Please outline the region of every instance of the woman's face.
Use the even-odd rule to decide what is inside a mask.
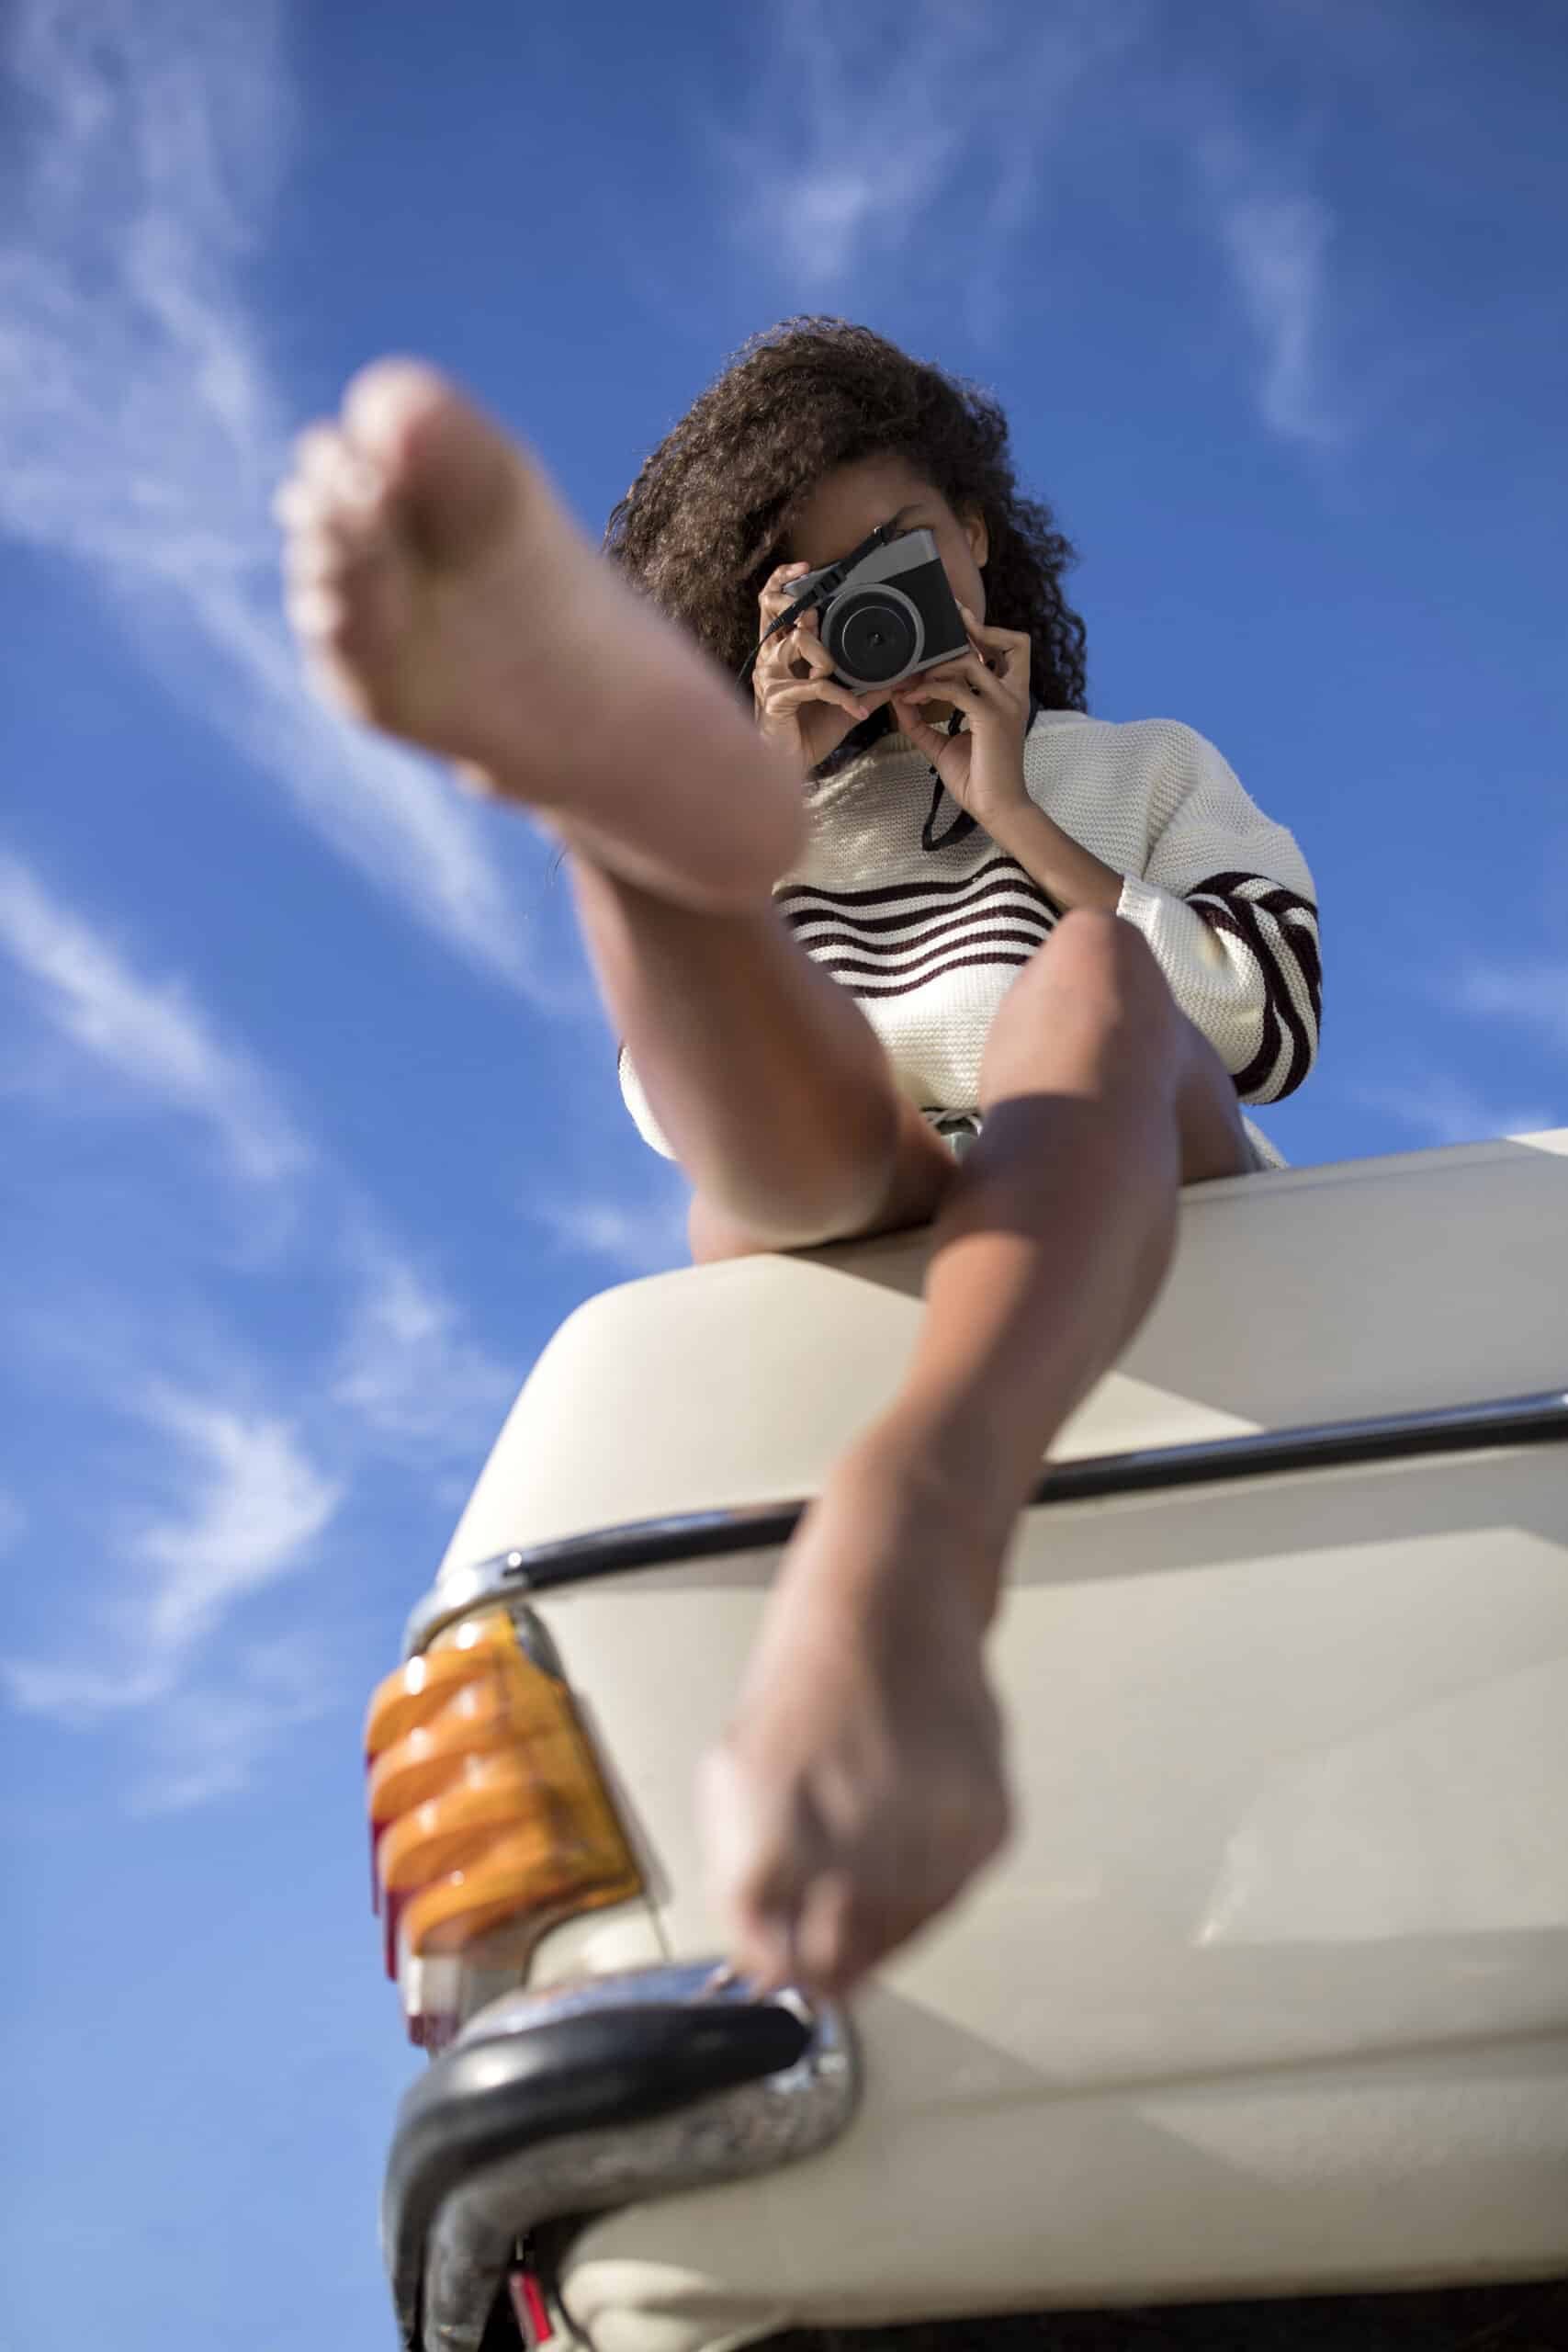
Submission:
[[[848,553],[876,527],[897,517],[899,530],[931,529],[955,598],[981,623],[987,612],[982,568],[989,549],[984,519],[976,513],[963,520],[906,459],[890,456],[867,458],[829,473],[799,503],[791,516],[781,560],[822,568]],[[945,715],[950,706],[934,702],[926,706],[928,713]]]

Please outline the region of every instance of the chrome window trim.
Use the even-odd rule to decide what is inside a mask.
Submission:
[[[1547,1390],[1519,1396],[1231,1436],[1191,1443],[1080,1458],[1047,1466],[1025,1506],[1030,1510],[1241,1480],[1568,1441],[1568,1391]],[[791,1538],[807,1505],[800,1500],[776,1504],[728,1507],[624,1522],[532,1546],[513,1549],[446,1574],[411,1615],[404,1641],[404,1658],[418,1655],[446,1624],[485,1603],[514,1600],[595,1577],[686,1560],[780,1547]]]

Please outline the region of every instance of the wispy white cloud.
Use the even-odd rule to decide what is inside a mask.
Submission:
[[[524,1205],[525,1216],[545,1232],[557,1254],[586,1257],[606,1262],[625,1275],[633,1276],[671,1270],[690,1263],[686,1201],[624,1201],[579,1197],[570,1201],[528,1200]]]
[[[517,1388],[521,1371],[498,1363],[468,1335],[456,1303],[407,1255],[361,1219],[348,1250],[360,1284],[327,1383],[330,1400],[356,1417],[370,1441],[400,1448],[414,1442],[434,1455],[469,1459],[492,1431]]]
[[[232,1792],[276,1738],[326,1703],[321,1677],[269,1674],[251,1635],[258,1599],[312,1565],[345,1505],[395,1463],[428,1487],[483,1451],[517,1381],[472,1338],[463,1313],[366,1199],[361,1187],[288,1114],[272,1076],[221,1028],[182,978],[152,978],[93,915],[48,892],[21,861],[0,857],[0,942],[32,985],[40,1026],[114,1072],[134,1106],[164,1120],[177,1150],[180,1114],[220,1140],[251,1225],[257,1184],[265,1184],[282,1238],[267,1266],[268,1282],[299,1277],[317,1305],[314,1329],[294,1333],[287,1411],[270,1400],[283,1378],[209,1308],[165,1281],[152,1304],[138,1295],[133,1268],[99,1293],[88,1272],[69,1298],[52,1283],[36,1308],[13,1312],[0,1344],[33,1379],[61,1374],[73,1397],[83,1479],[103,1478],[106,1498],[95,1509],[95,1549],[73,1585],[72,1643],[53,1655],[0,1657],[0,1689],[17,1708],[84,1734],[125,1726],[148,1773],[121,1791],[130,1805],[184,1805]],[[19,1509],[0,1494],[0,1547],[26,1532]],[[133,1512],[123,1499],[126,1460],[147,1502]],[[72,1102],[79,1089],[58,1086],[43,1103]],[[309,1649],[311,1603],[295,1640]]]
[[[288,405],[247,305],[244,274],[289,153],[295,108],[274,4],[215,10],[196,0],[19,0],[10,16],[5,62],[16,94],[9,226],[0,232],[0,528],[79,560],[147,648],[165,682],[230,737],[246,762],[263,761],[320,835],[468,958],[549,1003],[482,814],[459,800],[426,763],[335,718],[308,695],[282,624],[269,497],[286,465]]]
[[[1345,437],[1345,421],[1333,404],[1325,376],[1321,346],[1327,300],[1327,254],[1334,221],[1328,208],[1314,196],[1256,193],[1221,199],[1217,225],[1262,356],[1258,394],[1262,420],[1282,438],[1318,447],[1330,447]]]
[[[994,334],[1015,263],[1012,239],[1035,195],[1053,138],[1087,76],[1122,54],[1147,14],[1142,0],[1065,0],[1047,13],[963,0],[914,0],[896,10],[842,10],[828,0],[807,0],[759,18],[755,31],[765,46],[753,83],[758,101],[749,119],[700,118],[712,153],[732,192],[732,233],[752,259],[784,278],[794,299],[810,304],[840,300],[878,265],[942,261],[942,283],[953,283],[974,334]]]
[[[97,928],[49,891],[23,861],[0,850],[0,946],[31,981],[47,1019],[60,1035],[137,1090],[209,1125],[238,1172],[250,1182],[268,1186],[301,1174],[310,1162],[310,1148],[281,1106],[276,1091],[241,1049],[220,1039],[208,1017],[180,981],[148,978]]]
[[[782,278],[793,301],[833,304],[932,277],[952,288],[970,335],[986,344],[998,334],[1022,271],[1040,285],[1039,224],[1027,260],[1019,244],[1036,207],[1059,187],[1084,194],[1086,141],[1098,123],[1100,168],[1117,173],[1130,146],[1195,185],[1258,356],[1256,402],[1266,428],[1294,444],[1325,448],[1350,430],[1325,362],[1335,214],[1311,185],[1303,163],[1266,145],[1247,127],[1222,56],[1203,55],[1169,8],[1151,0],[1078,0],[1043,11],[1009,0],[921,0],[886,15],[807,0],[759,24],[765,48],[750,119],[704,121],[711,151],[730,186],[732,234],[756,266]]]
[[[1447,1146],[1541,1132],[1562,1124],[1564,1114],[1561,1105],[1556,1115],[1540,1102],[1509,1104],[1488,1100],[1459,1079],[1436,1072],[1401,1083],[1380,1082],[1355,1086],[1354,1098],[1369,1109],[1396,1120],[1432,1145]]]
[[[222,1678],[177,1691],[160,1706],[149,1728],[149,1758],[127,1792],[127,1811],[142,1815],[186,1812],[243,1791],[288,1733],[328,1713],[339,1695],[322,1659],[307,1636],[287,1636],[252,1645],[234,1657]]]
[[[1311,159],[1297,136],[1259,134],[1257,107],[1240,97],[1223,59],[1205,63],[1185,59],[1170,103],[1206,221],[1225,262],[1239,309],[1257,355],[1254,391],[1260,420],[1271,433],[1301,447],[1324,451],[1348,440],[1353,424],[1331,365],[1335,292],[1329,259],[1339,222],[1333,209],[1314,187]],[[1301,76],[1299,55],[1291,63],[1292,78]]]
[[[143,1528],[131,1554],[151,1573],[152,1588],[135,1612],[153,1656],[176,1663],[209,1635],[218,1619],[239,1600],[298,1568],[338,1507],[343,1487],[322,1474],[304,1452],[298,1429],[280,1419],[241,1412],[171,1388],[152,1388],[138,1400],[146,1421],[184,1453],[192,1474],[181,1510]]]
[[[137,1758],[119,1792],[124,1809],[133,1815],[185,1812],[243,1792],[288,1732],[328,1713],[339,1695],[317,1647],[307,1635],[294,1634],[235,1645],[197,1679],[183,1679],[163,1662],[141,1655],[114,1669],[0,1661],[0,1678],[18,1709],[74,1730],[96,1730],[114,1718],[139,1714],[142,1736]]]
[[[104,1662],[5,1660],[0,1672],[15,1705],[78,1729],[165,1702],[186,1679],[186,1668],[237,1602],[301,1568],[341,1502],[342,1487],[310,1459],[297,1430],[280,1419],[215,1403],[210,1397],[162,1385],[133,1394],[124,1408],[161,1441],[170,1502],[119,1538],[130,1576],[106,1608]]]
[[[1445,997],[1454,1009],[1471,1015],[1505,1021],[1536,1035],[1561,1050],[1568,1051],[1568,960],[1542,959],[1517,964],[1474,962],[1464,969]]]

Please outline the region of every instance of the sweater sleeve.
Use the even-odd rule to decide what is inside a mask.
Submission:
[[[1145,722],[1154,757],[1149,845],[1142,876],[1126,875],[1117,911],[1145,936],[1181,1009],[1216,1046],[1244,1102],[1267,1102],[1284,1098],[1303,1081],[1315,1057],[1321,1012],[1321,971],[1314,879],[1292,834],[1258,810],[1217,750],[1191,729],[1170,721]]]

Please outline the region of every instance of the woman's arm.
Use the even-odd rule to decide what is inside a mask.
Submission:
[[[1116,768],[1124,768],[1126,792],[1147,818],[1142,869],[1119,872],[1077,846],[1043,810],[1036,810],[1044,831],[1008,812],[1002,823],[1017,831],[1004,843],[1058,904],[1109,905],[1146,939],[1179,1007],[1216,1048],[1244,1102],[1267,1102],[1283,1098],[1302,1083],[1315,1059],[1321,1009],[1321,970],[1314,884],[1292,835],[1259,811],[1218,751],[1191,728],[1159,719],[1104,732],[1117,739]]]
[[[1118,911],[1144,933],[1180,1006],[1220,1052],[1242,1102],[1259,1103],[1279,1101],[1302,1085],[1316,1057],[1321,1012],[1321,972],[1316,907],[1311,898],[1266,874],[1230,865],[1179,890],[1145,877],[1126,877]]]
[[[1293,836],[1258,809],[1217,749],[1193,729],[1174,722],[1153,722],[1150,729],[1158,747],[1149,849],[1141,875],[1126,876],[1119,912],[1144,933],[1180,1006],[1217,1047],[1244,1102],[1280,1101],[1302,1084],[1316,1058],[1321,1014],[1322,980],[1315,885]]]
[[[1107,835],[1146,846],[1140,872],[1120,871],[1093,854],[1046,809],[1038,776],[1031,786],[1027,747],[1032,737],[1031,642],[1024,633],[985,626],[961,606],[972,639],[969,654],[935,668],[894,697],[895,718],[931,762],[949,792],[1059,908],[1110,910],[1138,929],[1148,943],[1179,1008],[1217,1050],[1243,1101],[1273,1102],[1301,1085],[1315,1057],[1321,988],[1313,879],[1291,834],[1258,811],[1218,752],[1192,729],[1164,719],[1099,730],[1115,744],[1102,785],[1119,820]],[[942,736],[920,714],[926,697],[944,698],[968,719],[968,733]]]
[[[1290,833],[1263,817],[1215,749],[1190,729],[1171,728],[1170,753],[1190,772],[1178,782],[1177,806],[1156,835],[1143,875],[1119,873],[1080,844],[1033,801],[1022,798],[989,813],[987,830],[1061,910],[1089,906],[1116,913],[1143,933],[1179,1005],[1219,1052],[1244,1102],[1279,1101],[1303,1083],[1315,1058],[1321,1008],[1319,939],[1312,877]]]
[[[1032,801],[1021,797],[1017,803],[992,816],[987,829],[1000,848],[1018,862],[1059,909],[1091,908],[1117,913],[1125,877],[1070,837],[1055,821]]]

